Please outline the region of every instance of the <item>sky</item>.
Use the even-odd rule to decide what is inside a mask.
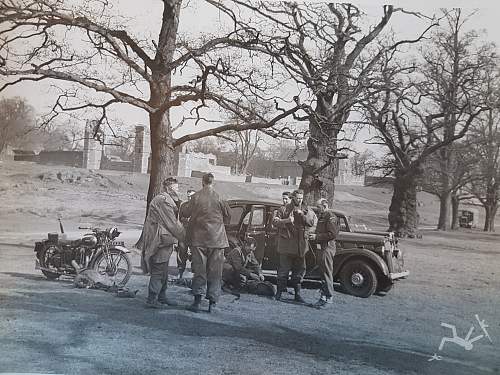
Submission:
[[[437,13],[440,8],[462,7],[466,10],[477,11],[469,23],[469,27],[487,32],[485,39],[494,42],[500,47],[500,23],[498,17],[500,13],[500,1],[486,0],[481,1],[431,0],[420,0],[418,4],[414,1],[394,1],[395,6],[431,15]],[[140,1],[128,0],[117,0],[112,3],[116,10],[126,17],[130,17],[130,23],[133,27],[134,31],[140,34],[149,33],[154,36],[158,31],[161,14],[161,2],[157,0],[144,0]],[[17,96],[25,97],[35,109],[38,115],[49,112],[56,97],[56,91],[46,83],[27,83],[13,87],[0,94],[2,97]],[[181,14],[180,31],[187,33],[199,33],[209,30],[214,27],[219,16],[216,12],[210,11],[202,6],[202,2],[195,0],[191,0],[189,5],[196,6],[195,10],[183,10]],[[414,17],[401,14],[396,14],[391,21],[391,27],[401,37],[416,37],[426,26]],[[132,128],[136,125],[148,124],[147,112],[122,104],[116,111],[118,117]],[[373,0],[358,0],[353,2],[375,21],[380,17],[385,1]],[[182,110],[172,112],[172,124],[179,122],[183,114]],[[194,130],[193,126],[183,127],[183,133],[188,133]],[[176,136],[183,135],[177,132]]]

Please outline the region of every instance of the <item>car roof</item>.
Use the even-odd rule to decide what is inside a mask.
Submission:
[[[268,200],[260,200],[238,199],[230,199],[232,200],[227,200],[227,201],[230,206],[233,205],[269,205],[278,207],[281,206],[281,202],[274,201]],[[335,209],[329,211],[333,211],[337,216],[347,216],[344,211],[334,210]]]

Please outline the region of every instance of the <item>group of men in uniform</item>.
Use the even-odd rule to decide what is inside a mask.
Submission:
[[[170,177],[163,182],[163,191],[151,200],[143,232],[144,238],[142,247],[143,253],[143,271],[151,274],[146,305],[153,308],[158,308],[163,304],[176,305],[166,297],[166,293],[168,282],[168,262],[175,246],[180,250],[178,257],[180,262],[179,268],[183,273],[188,256],[187,249],[190,249],[193,274],[192,287],[194,301],[188,308],[195,312],[200,311],[203,294],[209,301],[209,312],[214,311],[220,295],[222,274],[224,259],[224,251],[229,245],[224,225],[230,221],[230,210],[228,205],[213,189],[214,176],[209,173],[202,176],[202,189],[190,195],[189,200],[181,204],[179,197],[179,188],[177,179]]]
[[[323,308],[331,305],[333,293],[333,262],[336,250],[335,241],[339,229],[337,216],[328,208],[328,201],[324,198],[317,200],[315,208],[309,207],[303,203],[304,193],[301,189],[291,192],[283,192],[283,205],[275,213],[273,220],[273,225],[278,228],[278,240],[277,251],[279,255],[279,265],[277,275],[277,287],[276,300],[281,300],[283,292],[287,290],[289,275],[291,270],[290,282],[294,289],[294,301],[301,303],[305,302],[301,294],[301,285],[306,272],[306,255],[309,250],[314,252],[320,269],[322,280],[321,298],[313,305],[317,308]]]
[[[202,189],[196,192],[188,190],[188,200],[181,203],[177,178],[169,177],[163,183],[163,191],[152,199],[144,226],[142,250],[142,265],[145,273],[150,273],[146,306],[156,308],[163,304],[176,305],[166,295],[168,280],[168,264],[174,248],[178,249],[177,261],[180,278],[185,270],[187,260],[191,259],[193,275],[192,290],[195,301],[187,308],[195,312],[200,312],[203,294],[209,301],[208,312],[214,312],[221,292],[222,279],[233,288],[240,289],[242,280],[264,280],[261,268],[253,253],[255,242],[235,243],[236,239],[229,241],[224,227],[230,220],[230,210],[228,204],[213,189],[214,176],[210,173],[202,176]],[[282,293],[287,290],[288,278],[291,270],[290,282],[295,292],[294,300],[300,303],[305,302],[301,294],[301,286],[306,270],[305,256],[308,251],[314,251],[318,260],[323,282],[321,299],[313,305],[321,309],[331,304],[333,292],[333,260],[335,253],[335,238],[338,232],[337,216],[328,209],[328,201],[323,198],[317,201],[317,206],[314,210],[303,203],[304,192],[296,189],[293,193],[283,192],[283,206],[273,214],[272,225],[278,229],[278,245],[279,261],[276,300],[282,300]]]

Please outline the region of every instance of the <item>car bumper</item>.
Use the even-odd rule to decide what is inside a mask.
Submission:
[[[407,270],[405,271],[395,273],[391,273],[389,274],[389,278],[394,281],[395,280],[396,280],[408,277],[409,275],[409,271]]]

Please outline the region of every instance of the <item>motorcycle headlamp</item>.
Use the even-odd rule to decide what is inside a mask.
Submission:
[[[108,234],[111,239],[113,239],[119,236],[121,232],[120,233],[116,227],[113,227],[108,229]]]

